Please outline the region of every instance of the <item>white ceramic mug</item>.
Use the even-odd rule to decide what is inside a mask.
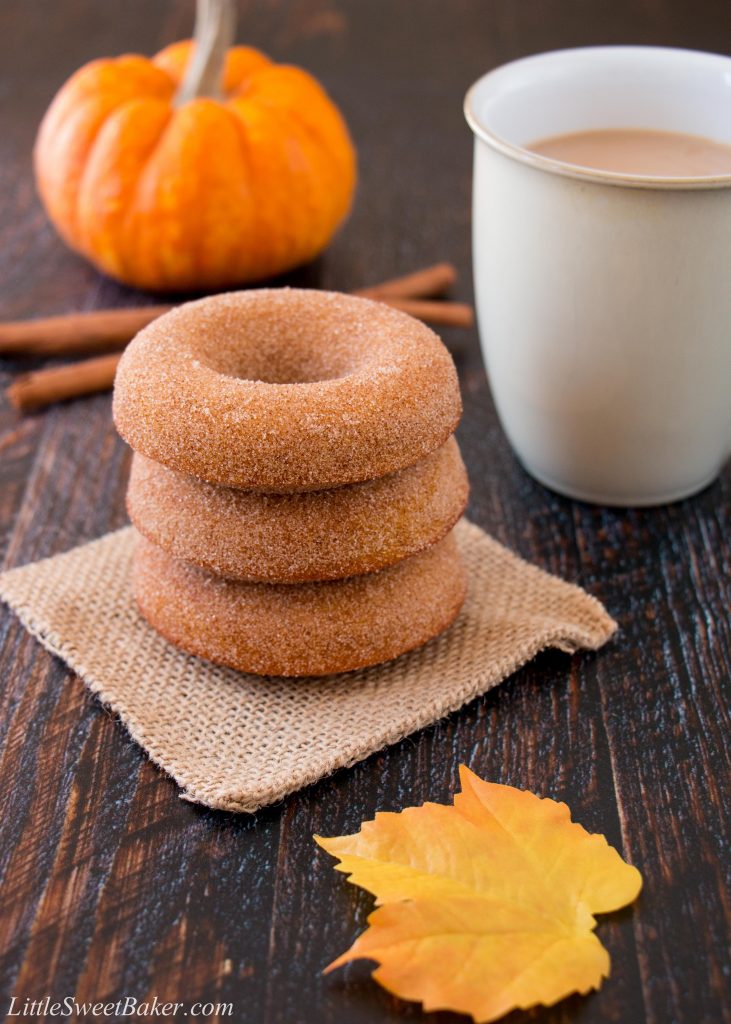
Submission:
[[[510,442],[525,467],[540,481],[566,495],[603,504],[645,505],[669,502],[695,493],[713,480],[731,450],[731,176],[696,178],[654,178],[583,169],[531,153],[522,147],[548,136],[600,128],[641,128],[684,132],[731,144],[731,58],[689,51],[640,47],[601,47],[540,54],[504,66],[482,77],[467,93],[464,112],[475,135],[473,211],[474,274],[481,344],[497,411]]]

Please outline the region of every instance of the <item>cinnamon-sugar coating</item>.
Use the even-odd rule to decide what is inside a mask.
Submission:
[[[159,318],[138,334],[123,354],[115,380],[114,419],[120,434],[135,450],[172,469],[227,486],[282,492],[322,489],[383,476],[413,464],[443,444],[455,428],[462,409],[453,360],[438,337],[422,323],[381,303],[331,292],[278,288],[229,293],[185,304]]]
[[[220,487],[168,469],[135,452],[127,495],[127,507],[131,520],[142,534],[172,555],[226,577],[280,583],[335,579],[377,571],[438,541],[451,529],[465,509],[468,493],[467,475],[455,438],[450,438],[445,445],[413,466],[385,477],[325,491],[290,494],[275,494]]]
[[[329,582],[277,585],[228,580],[174,558],[139,535],[135,558],[134,591],[140,611],[155,630],[184,651],[252,674],[298,676],[326,675],[377,664],[419,646],[446,629],[457,616],[466,594],[466,578],[452,531],[442,541],[378,573]]]

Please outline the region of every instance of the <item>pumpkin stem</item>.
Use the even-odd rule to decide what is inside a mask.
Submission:
[[[197,97],[223,98],[223,76],[226,54],[234,39],[236,24],[236,15],[233,0],[197,0],[193,53],[186,69],[184,78],[175,99],[175,105],[180,106]]]

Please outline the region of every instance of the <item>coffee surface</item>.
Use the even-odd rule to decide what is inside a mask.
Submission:
[[[667,177],[713,176],[731,174],[731,146],[702,137],[683,133],[638,129],[602,129],[558,135],[539,140],[527,146],[529,150],[556,160],[588,168],[627,174]]]

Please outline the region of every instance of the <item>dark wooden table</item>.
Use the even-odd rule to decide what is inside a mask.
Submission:
[[[729,1018],[726,901],[729,850],[722,836],[729,781],[723,691],[731,674],[729,472],[698,497],[660,510],[609,511],[560,499],[533,482],[516,464],[496,420],[474,334],[453,334],[466,408],[460,437],[473,484],[470,514],[479,524],[528,559],[588,588],[622,623],[618,639],[598,656],[545,653],[495,691],[435,726],[254,816],[232,816],[189,805],[62,663],[50,657],[4,609],[0,621],[1,826],[0,1006],[5,1013],[11,996],[106,1000],[130,996],[234,1003],[233,1019],[258,1024],[357,1024],[420,1017],[417,1007],[394,1000],[371,981],[365,964],[323,979],[320,971],[363,928],[372,900],[344,883],[310,837],[351,831],[376,811],[452,796],[460,761],[488,778],[566,800],[585,827],[605,834],[645,875],[645,889],[637,905],[600,923],[599,935],[612,954],[612,976],[600,993],[510,1021],[712,1024]],[[450,259],[460,267],[459,296],[470,299],[469,225],[471,138],[460,113],[463,93],[474,79],[494,65],[538,50],[594,43],[652,43],[731,51],[731,21],[726,0],[369,0],[276,0],[241,5],[238,37],[317,72],[343,107],[359,146],[361,177],[355,214],[324,257],[292,280],[345,290],[437,260]],[[165,0],[101,4],[96,0],[5,0],[0,7],[0,317],[9,318],[140,302],[141,297],[102,278],[60,245],[34,195],[30,157],[35,128],[53,92],[76,67],[95,56],[130,51],[150,52],[190,31],[192,4]],[[3,566],[19,565],[69,548],[123,524],[128,452],[113,430],[107,394],[22,419],[0,405],[0,515]],[[21,365],[4,363],[0,379],[6,384]]]

